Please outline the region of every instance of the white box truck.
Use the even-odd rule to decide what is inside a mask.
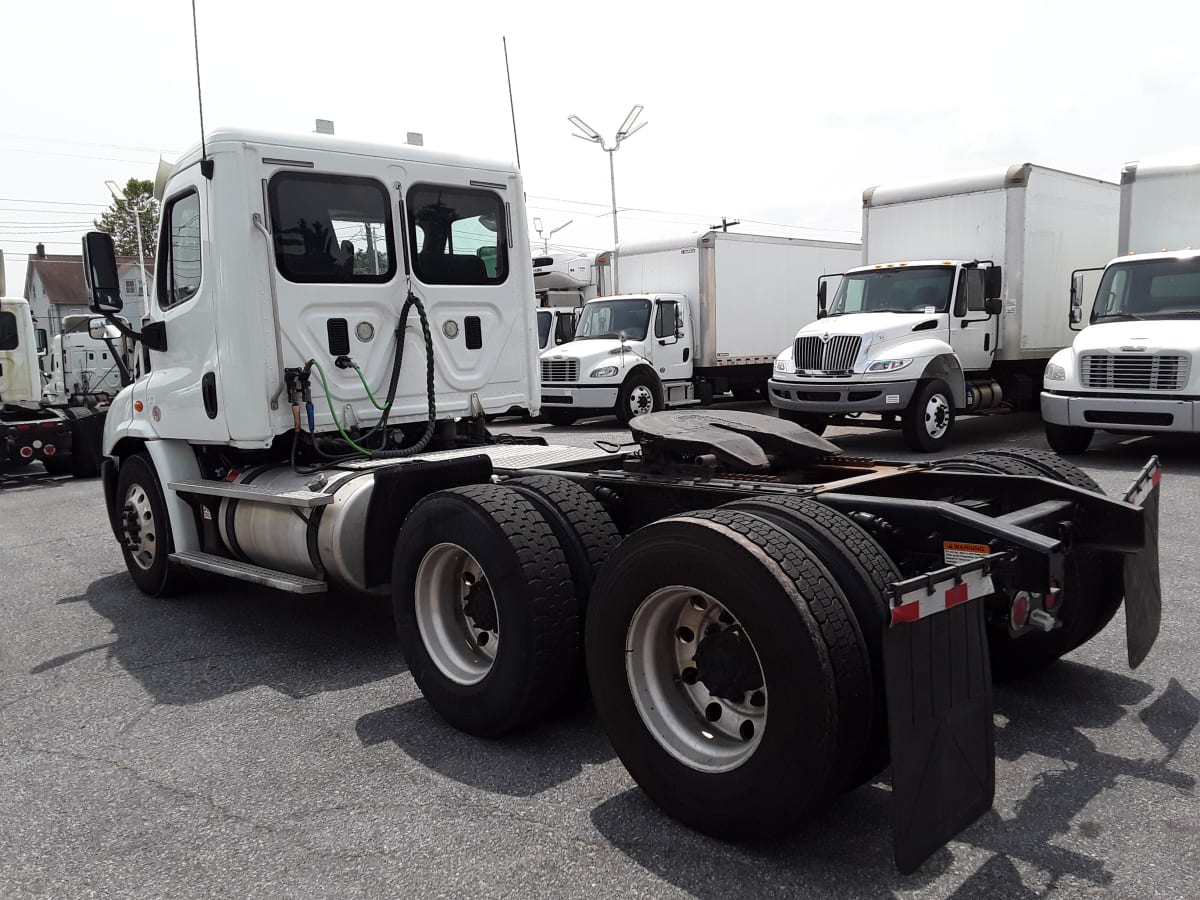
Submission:
[[[739,398],[757,397],[769,377],[780,333],[791,333],[798,322],[814,314],[805,287],[822,274],[841,271],[861,256],[860,244],[710,231],[702,234],[619,246],[620,294],[598,298],[585,303],[573,342],[545,351],[541,361],[543,415],[553,424],[569,424],[578,418],[612,412],[624,423],[637,415],[677,406],[708,402],[715,396],[731,391]]]
[[[609,253],[558,253],[536,256],[532,258],[537,314],[539,352],[569,342],[573,339],[579,315],[583,304],[606,291]]]
[[[933,452],[950,441],[956,416],[1035,404],[1043,369],[1050,356],[1069,343],[1064,281],[1075,267],[1105,261],[1115,250],[1119,199],[1118,185],[1029,164],[1022,164],[949,178],[869,188],[863,195],[863,264],[842,274],[831,302],[826,303],[826,278],[818,286],[818,315],[777,358],[768,396],[782,416],[820,433],[829,424],[900,427],[912,449]]]
[[[1070,326],[1081,330],[1071,346],[1054,355],[1046,369],[1041,405],[1048,443],[1060,453],[1085,452],[1096,429],[1123,433],[1200,432],[1200,367],[1192,364],[1200,355],[1200,255],[1195,248],[1200,248],[1200,147],[1127,164],[1122,173],[1118,256],[1106,265],[1084,326],[1084,271],[1072,274]]]

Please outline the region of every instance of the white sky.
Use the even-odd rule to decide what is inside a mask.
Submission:
[[[567,115],[577,114],[609,139],[634,102],[644,104],[647,126],[616,153],[617,193],[622,241],[701,231],[723,215],[744,220],[743,231],[856,240],[861,222],[861,191],[871,185],[1028,161],[1116,181],[1123,162],[1200,142],[1196,114],[1200,85],[1195,46],[1200,7],[1194,3],[1026,2],[790,3],[568,3],[445,2],[197,0],[206,122],[308,132],[317,117],[333,119],[340,136],[399,143],[409,130],[423,132],[427,147],[499,159],[515,158],[500,36],[507,35],[528,204],[548,229],[573,218],[553,244],[608,249],[612,241],[607,158],[598,147],[573,138]],[[40,239],[50,252],[78,253],[81,234],[109,201],[105,179],[153,178],[159,150],[169,159],[198,140],[190,6],[187,0],[127,0],[111,3],[49,1],[5,4],[3,118],[0,127],[0,247],[6,256],[8,293],[22,292],[26,255]]]

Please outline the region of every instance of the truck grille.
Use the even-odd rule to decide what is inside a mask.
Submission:
[[[832,374],[852,371],[861,346],[861,337],[854,335],[833,335],[826,342],[816,336],[803,336],[796,339],[794,346],[794,357],[796,368],[802,371],[818,371]]]
[[[552,360],[542,359],[541,364],[541,378],[543,382],[578,382],[579,370],[579,360]]]
[[[1085,354],[1081,357],[1081,383],[1086,388],[1112,390],[1180,390],[1186,386],[1190,365],[1190,358],[1182,355],[1114,355],[1105,353]]]

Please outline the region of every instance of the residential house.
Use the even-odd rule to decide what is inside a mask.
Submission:
[[[88,297],[83,275],[82,257],[78,255],[58,254],[47,254],[43,244],[38,244],[35,253],[28,258],[24,292],[39,327],[46,328],[50,335],[59,333],[63,316],[88,313]],[[144,300],[140,267],[136,258],[120,256],[117,259],[120,291],[127,306],[126,316],[132,320],[139,319]],[[146,259],[146,288],[152,292],[154,270],[153,259]]]

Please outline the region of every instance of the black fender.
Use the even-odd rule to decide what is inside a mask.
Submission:
[[[966,382],[964,372],[956,356],[949,354],[942,354],[929,360],[919,380],[928,381],[936,379],[944,381],[950,388],[955,409],[959,411],[966,408]]]

